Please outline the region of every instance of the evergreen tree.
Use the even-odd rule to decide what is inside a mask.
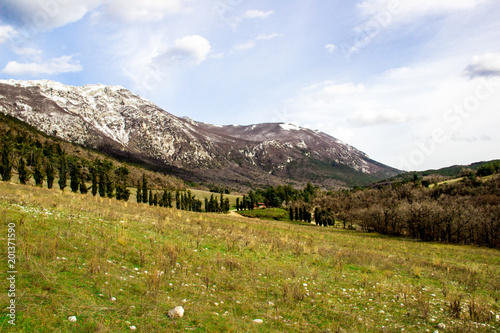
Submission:
[[[129,172],[128,168],[125,166],[121,166],[115,170],[116,180],[116,198],[117,200],[121,200],[128,201],[130,195],[130,191],[127,187],[128,178]]]
[[[2,148],[2,158],[0,166],[0,172],[2,179],[2,181],[10,181],[12,177],[13,160],[12,159],[12,151],[13,151],[11,142],[4,140]]]
[[[96,163],[92,163],[94,164],[90,167],[91,181],[92,183],[91,188],[91,192],[93,196],[96,196],[98,192],[98,184],[99,186],[98,177],[98,172]]]
[[[148,201],[149,205],[152,206],[153,204],[153,199],[154,199],[153,195],[152,190],[149,190]]]
[[[99,169],[98,186],[98,192],[101,198],[106,196],[106,186],[108,181],[107,179],[107,175],[105,174],[100,170]]]
[[[55,172],[52,160],[49,157],[46,162],[46,168],[47,186],[50,190],[51,189],[53,185],[53,183],[55,179]]]
[[[148,181],[146,176],[143,172],[142,188],[142,192],[143,196],[142,201],[143,199],[143,203],[148,203]]]
[[[290,206],[289,209],[289,218],[292,222],[294,219],[294,214],[292,206]]]
[[[23,156],[21,156],[18,165],[18,172],[19,180],[20,184],[26,185],[28,181],[31,177],[31,174],[28,168],[27,167],[26,162]]]
[[[108,174],[106,177],[106,194],[108,198],[113,198],[114,196],[115,185],[113,181],[110,178]]]
[[[33,177],[35,181],[35,183],[36,185],[42,187],[43,182],[45,177],[45,175],[42,164],[40,155],[39,155],[35,158],[34,169]]]
[[[240,201],[238,196],[236,199],[236,208],[238,212],[240,209]]]
[[[67,175],[68,169],[66,156],[64,152],[60,155],[59,162],[59,178],[58,183],[61,190],[65,190],[64,189],[67,185]]]
[[[180,209],[181,205],[180,198],[180,194],[178,190],[176,190],[175,194],[176,208],[179,209]]]
[[[155,193],[153,199],[153,205],[156,206],[158,205],[158,195],[159,194]]]
[[[295,219],[296,221],[300,221],[300,219],[298,207],[295,207]]]
[[[80,181],[81,183],[80,177],[81,173],[80,168],[81,170],[81,166],[78,161],[73,160],[70,164],[70,187],[72,191],[73,192],[77,192],[79,189]]]
[[[142,203],[142,186],[140,181],[138,181],[137,184],[136,193],[136,197],[137,203]]]
[[[205,208],[205,212],[209,212],[209,209],[208,198],[205,198],[204,200]]]

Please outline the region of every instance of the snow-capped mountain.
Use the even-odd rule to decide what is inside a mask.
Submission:
[[[284,123],[270,123],[245,126],[219,126],[194,121],[188,118],[181,118],[164,111],[153,103],[120,86],[90,85],[78,87],[68,86],[48,80],[30,81],[0,80],[0,112],[13,116],[50,135],[136,162],[144,162],[191,180],[231,184],[271,184],[294,180],[298,182],[310,181],[314,183],[326,185],[354,184],[397,175],[397,170],[371,160],[366,154],[324,133]]]

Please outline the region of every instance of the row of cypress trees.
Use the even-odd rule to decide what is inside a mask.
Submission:
[[[47,141],[43,143],[32,138],[28,133],[7,131],[6,133],[2,133],[1,148],[0,175],[3,181],[12,181],[13,171],[17,170],[20,184],[27,184],[32,177],[36,185],[41,187],[46,180],[47,188],[51,189],[57,176],[59,189],[64,190],[68,185],[68,180],[72,192],[88,193],[87,181],[91,183],[91,191],[94,196],[98,194],[102,197],[108,197],[128,201],[130,194],[127,185],[129,173],[127,166],[114,167],[110,161],[97,158],[91,162],[66,153],[58,143]]]

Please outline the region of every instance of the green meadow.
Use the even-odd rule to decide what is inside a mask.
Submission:
[[[0,244],[2,282],[0,332],[361,332],[498,332],[500,325],[500,252],[494,249],[421,242],[356,231],[229,215],[187,212],[135,203],[134,197],[128,202],[30,186],[0,182]],[[8,289],[7,242],[9,225],[15,225],[16,277],[16,308],[15,327],[8,323]],[[182,318],[171,318],[166,314],[177,305],[186,310]],[[74,315],[77,321],[67,320]]]

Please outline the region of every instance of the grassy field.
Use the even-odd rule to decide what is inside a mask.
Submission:
[[[205,198],[210,199],[211,195],[214,195],[214,199],[215,198],[220,201],[220,194],[196,189],[190,189],[191,193],[196,196],[197,199],[201,199],[203,201]],[[236,205],[236,198],[240,198],[240,201],[243,197],[244,196],[228,194],[224,194],[224,198],[228,198],[230,203],[231,207],[235,207]]]
[[[240,211],[237,213],[243,216],[254,218],[257,218],[265,220],[273,220],[286,221],[290,221],[289,214],[288,210],[280,208],[268,208],[264,209],[259,209]]]
[[[192,213],[108,199],[0,182],[0,230],[2,262],[0,266],[2,286],[0,332],[127,332],[134,328],[139,332],[402,332],[483,332],[499,332],[500,256],[498,250],[417,242],[346,230],[213,214]],[[16,244],[16,329],[9,324],[6,307],[9,301],[7,275],[7,226],[10,222],[15,224]],[[185,312],[182,318],[170,319],[166,313],[176,306],[184,306]],[[76,316],[76,322],[68,321],[69,316]]]

